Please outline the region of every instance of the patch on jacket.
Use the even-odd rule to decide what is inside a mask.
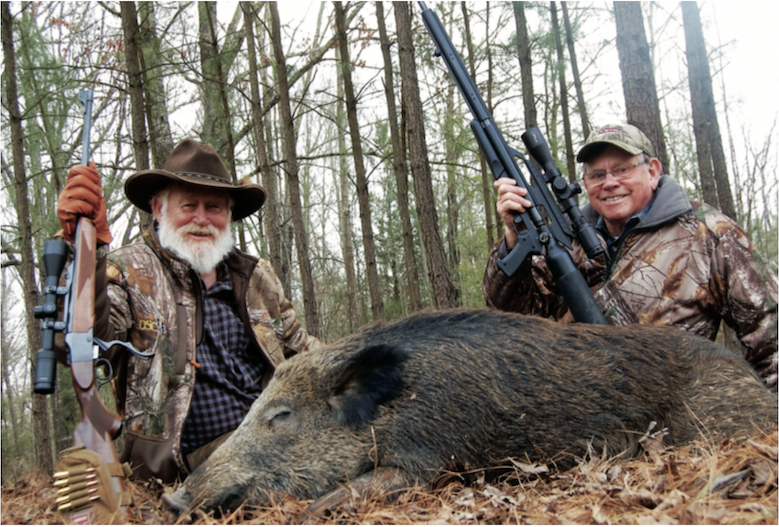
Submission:
[[[165,334],[165,325],[162,321],[155,318],[143,318],[140,315],[136,323],[136,328],[140,331],[152,331],[156,332],[160,334],[160,336]]]

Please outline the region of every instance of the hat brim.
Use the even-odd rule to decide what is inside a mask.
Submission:
[[[633,155],[637,155],[643,152],[642,148],[635,147],[619,141],[605,140],[590,143],[582,147],[578,153],[576,159],[576,161],[581,163],[586,162],[591,158],[593,154],[596,154],[605,149],[609,145],[615,146]]]
[[[151,198],[171,183],[182,183],[206,188],[224,190],[228,192],[234,201],[232,216],[232,221],[238,221],[258,211],[265,202],[266,194],[261,186],[253,183],[249,183],[237,186],[222,182],[191,178],[160,169],[141,170],[131,175],[125,183],[125,193],[130,202],[140,209],[151,214]]]

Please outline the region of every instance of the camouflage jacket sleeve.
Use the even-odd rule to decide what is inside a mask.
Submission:
[[[529,315],[534,315],[572,323],[573,319],[559,291],[543,256],[533,256],[522,264],[513,277],[509,278],[497,265],[497,261],[507,255],[505,241],[501,240],[491,249],[484,276],[482,288],[487,307]],[[576,266],[583,273],[590,288],[602,283],[606,270],[605,257],[593,260],[588,259],[576,240],[573,245],[572,257]]]
[[[720,307],[720,313],[724,322],[733,328],[745,349],[745,357],[765,381],[767,386],[775,392],[777,383],[777,278],[768,269],[767,264],[753,246],[745,232],[729,218],[720,212],[708,209],[703,218],[702,225],[709,230],[712,236],[711,281],[710,287],[713,303]]]
[[[280,291],[281,299],[280,305],[281,315],[284,331],[284,354],[287,359],[296,354],[315,350],[323,346],[319,339],[309,334],[301,325],[297,318],[297,314],[291,303],[287,298],[283,296],[283,288],[279,279],[276,278],[277,285]]]
[[[288,358],[296,354],[314,350],[322,346],[321,342],[305,330],[298,319],[297,314],[290,300],[285,296],[283,286],[280,280],[266,260],[260,259],[254,271],[252,282],[255,286],[250,288],[248,303],[251,311],[253,306],[263,306],[273,320],[273,332],[283,348],[283,357]],[[257,335],[262,344],[271,353],[271,359],[275,364],[279,360],[271,350],[275,347],[270,338],[262,333],[262,319],[257,323],[252,320]]]

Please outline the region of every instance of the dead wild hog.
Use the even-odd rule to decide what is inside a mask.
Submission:
[[[509,457],[554,457],[563,469],[585,453],[589,441],[600,452],[606,444],[610,454],[636,455],[640,450],[638,440],[654,420],[671,431],[666,440],[679,445],[702,435],[716,439],[749,435],[755,426],[768,430],[777,424],[777,399],[763,385],[746,362],[717,345],[674,328],[644,326],[614,327],[576,324],[562,325],[540,319],[488,310],[457,310],[418,314],[390,324],[372,326],[318,352],[296,356],[281,365],[236,432],[165,501],[181,511],[193,505],[209,509],[234,509],[250,496],[262,500],[262,490],[282,492],[303,500],[319,497],[345,483],[366,488],[376,466],[391,477],[394,488],[432,481],[440,468],[490,467]]]

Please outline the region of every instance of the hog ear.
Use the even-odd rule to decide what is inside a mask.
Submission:
[[[379,405],[398,396],[402,388],[402,365],[406,358],[406,354],[395,347],[386,345],[379,345],[364,348],[348,358],[340,373],[329,401],[335,421],[341,426],[357,426],[365,424],[376,415]]]

